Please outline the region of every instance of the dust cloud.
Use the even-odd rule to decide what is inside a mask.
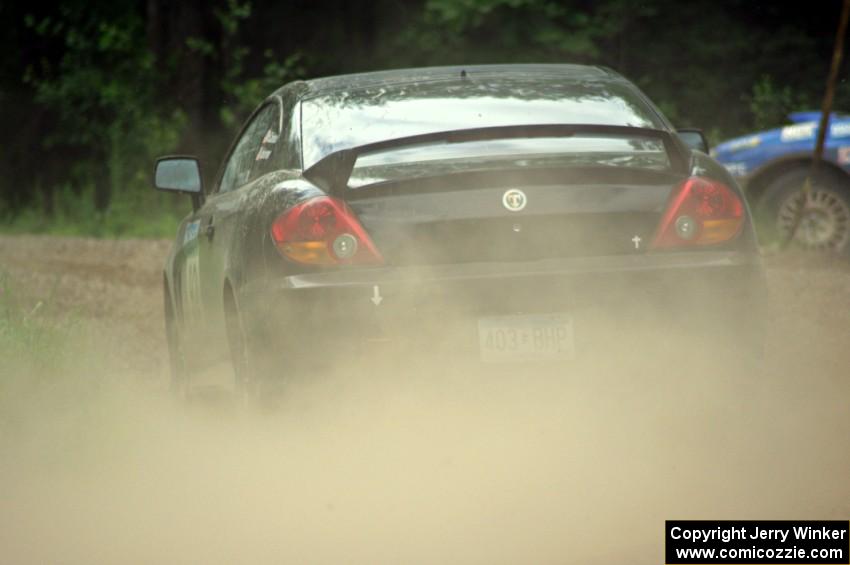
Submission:
[[[432,354],[419,358],[386,356],[370,363],[340,362],[322,378],[292,384],[273,406],[242,406],[225,395],[197,394],[188,402],[175,402],[167,393],[165,366],[150,361],[164,356],[164,344],[136,353],[131,343],[103,345],[115,321],[92,315],[95,339],[81,340],[75,363],[58,379],[36,374],[17,375],[15,387],[5,387],[0,434],[0,563],[466,563],[663,562],[664,519],[846,519],[850,513],[850,424],[847,337],[848,269],[787,262],[770,264],[771,318],[767,360],[762,370],[739,375],[717,351],[673,357],[663,348],[642,354],[650,363],[622,363],[613,359],[565,368],[519,365],[485,368]],[[162,320],[129,319],[141,334]],[[14,275],[15,255],[7,250],[5,257]]]

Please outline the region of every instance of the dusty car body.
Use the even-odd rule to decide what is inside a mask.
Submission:
[[[157,187],[193,193],[195,210],[183,220],[163,274],[166,318],[175,382],[183,383],[189,368],[224,356],[233,360],[236,387],[291,375],[310,361],[332,358],[339,363],[376,341],[405,339],[416,351],[449,350],[490,363],[568,363],[603,350],[613,341],[651,339],[650,326],[672,331],[708,331],[730,350],[757,352],[761,345],[764,279],[750,215],[738,186],[726,170],[704,152],[690,148],[651,102],[627,80],[609,69],[571,65],[509,65],[402,70],[341,76],[288,84],[269,96],[247,121],[228,152],[214,185],[202,193],[195,160],[170,157],[158,161]],[[621,331],[612,339],[611,320]]]

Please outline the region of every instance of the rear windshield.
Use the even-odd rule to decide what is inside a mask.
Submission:
[[[500,168],[571,167],[624,167],[657,170],[670,170],[670,160],[661,139],[636,136],[631,137],[578,134],[571,137],[495,140],[454,143],[445,142],[422,144],[361,155],[357,160],[348,186],[355,188],[379,182],[408,179],[439,174]]]
[[[429,82],[403,85],[378,86],[355,91],[338,91],[304,99],[301,109],[303,154],[305,169],[330,153],[348,148],[384,140],[442,131],[473,128],[530,124],[592,124],[642,127],[664,129],[660,119],[627,83],[590,81],[579,82],[553,78],[500,78]]]

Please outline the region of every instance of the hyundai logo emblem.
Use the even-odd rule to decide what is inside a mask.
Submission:
[[[505,208],[511,211],[517,212],[523,210],[527,203],[527,198],[524,192],[518,189],[510,189],[504,193],[502,201]]]

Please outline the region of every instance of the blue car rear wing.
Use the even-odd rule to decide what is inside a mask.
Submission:
[[[436,142],[456,143],[510,139],[555,138],[571,137],[577,134],[592,134],[609,137],[641,137],[660,140],[664,145],[672,170],[687,174],[689,167],[687,151],[681,143],[668,131],[640,127],[587,124],[541,124],[530,125],[500,126],[446,131],[416,135],[381,141],[345,149],[328,154],[303,172],[304,177],[330,194],[342,194],[348,187],[348,183],[357,160],[362,155],[382,151]]]

